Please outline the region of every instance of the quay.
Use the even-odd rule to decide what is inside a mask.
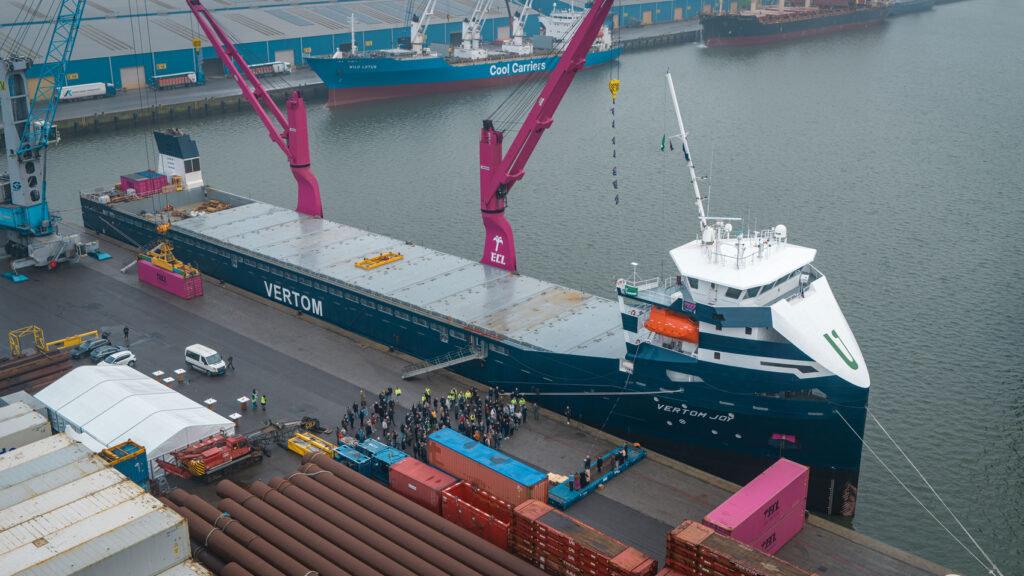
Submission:
[[[267,396],[267,411],[244,412],[237,426],[241,434],[260,428],[264,422],[314,416],[331,429],[363,390],[371,397],[389,387],[402,388],[397,419],[418,399],[427,386],[439,394],[452,388],[465,389],[476,384],[443,371],[403,382],[402,371],[413,359],[268,300],[242,292],[206,276],[203,297],[186,301],[138,281],[134,270],[119,271],[136,257],[134,251],[107,238],[100,238],[104,250],[113,256],[106,263],[88,259],[50,271],[31,269],[28,282],[7,286],[0,321],[6,330],[34,324],[53,337],[96,329],[119,335],[125,325],[131,329],[131,348],[138,358],[136,369],[146,374],[159,370],[169,373],[184,366],[184,347],[199,342],[233,357],[234,370],[220,377],[191,374],[176,390],[199,402],[215,397],[215,410],[225,416],[240,409],[234,399],[249,395],[252,388]],[[646,458],[568,510],[568,514],[665,564],[665,534],[685,519],[699,520],[740,487],[649,451]],[[813,515],[801,533],[782,548],[776,556],[816,574],[900,575],[908,576],[948,574],[952,571]],[[623,441],[574,422],[568,425],[562,415],[542,410],[538,419],[533,414],[500,449],[537,469],[568,475],[579,469],[585,455],[604,454]],[[298,456],[275,448],[271,458],[227,476],[240,485],[291,472],[299,466]],[[180,486],[208,501],[217,502],[213,486],[180,480]]]
[[[112,97],[62,103],[58,107],[55,119],[55,125],[64,139],[82,134],[145,125],[162,126],[171,125],[175,122],[219,114],[251,111],[233,78],[209,76],[203,85],[167,90],[155,90],[148,86],[118,93]],[[623,27],[612,33],[622,45],[624,52],[699,41],[700,35],[699,20],[691,19],[638,26]],[[276,102],[283,103],[295,89],[301,90],[307,102],[326,101],[328,89],[309,67],[300,67],[289,74],[260,79]]]

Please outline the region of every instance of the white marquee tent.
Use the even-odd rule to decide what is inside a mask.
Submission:
[[[233,433],[235,426],[231,421],[134,369],[126,366],[78,367],[35,395],[45,405],[56,432],[66,432],[94,450],[115,446],[129,439],[146,447],[151,477],[162,473],[152,462],[161,456],[199,440],[221,432]]]

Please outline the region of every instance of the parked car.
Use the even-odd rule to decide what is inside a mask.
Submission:
[[[108,356],[116,352],[128,349],[126,347],[109,345],[110,346],[102,346],[93,350],[90,354],[90,358],[93,363],[98,363],[104,360]]]
[[[195,344],[188,346],[185,350],[185,363],[192,369],[212,375],[220,375],[226,372],[227,364],[215,350],[200,344]]]
[[[85,340],[78,345],[70,349],[70,354],[71,358],[76,359],[81,358],[88,355],[97,348],[104,346],[110,346],[111,344],[107,338],[98,337]]]
[[[136,357],[130,350],[120,350],[109,355],[102,360],[101,364],[105,366],[112,365],[126,365],[132,367],[135,365]]]

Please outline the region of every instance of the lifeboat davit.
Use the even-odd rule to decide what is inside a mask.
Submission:
[[[686,341],[694,344],[698,344],[699,328],[698,323],[690,317],[667,309],[655,306],[652,310],[648,319],[645,323],[645,328],[653,332],[676,339]]]

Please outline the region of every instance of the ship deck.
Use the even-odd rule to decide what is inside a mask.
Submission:
[[[291,210],[253,201],[227,210],[173,222],[174,228],[225,246],[272,260],[319,279],[349,287],[375,297],[426,312],[452,325],[497,335],[531,349],[596,357],[620,358],[625,351],[617,302],[533,278],[513,273],[397,239],[323,219],[316,219]],[[356,262],[388,252],[400,253],[403,259],[369,270],[355,266]],[[123,204],[132,212],[130,205],[143,200]]]

